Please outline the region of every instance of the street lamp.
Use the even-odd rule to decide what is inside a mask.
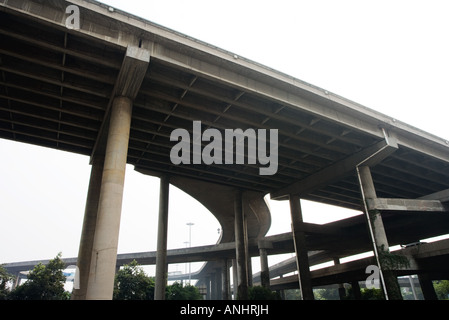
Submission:
[[[189,226],[189,247],[191,247],[191,227],[195,224],[191,222],[186,223],[187,226]],[[191,285],[191,262],[189,262],[189,285]]]
[[[185,244],[185,248],[188,248],[189,246],[188,247],[189,243],[188,241],[184,241],[183,243]],[[185,264],[185,273],[187,273],[187,264]]]

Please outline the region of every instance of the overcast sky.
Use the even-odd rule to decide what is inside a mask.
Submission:
[[[270,67],[332,92],[445,139],[449,139],[448,123],[449,29],[449,1],[283,1],[237,0],[215,1],[131,0],[121,1],[103,0],[110,5]],[[77,256],[90,170],[87,157],[0,140],[1,159],[0,174],[0,215],[2,228],[0,234],[0,263],[53,258],[60,251],[65,258]],[[119,245],[119,253],[155,250],[159,179],[138,174],[128,165],[127,170]],[[192,221],[192,245],[214,244],[217,240],[219,224],[202,206],[171,186],[169,222],[169,248],[184,247],[189,235],[186,223]],[[305,221],[320,223],[341,218],[354,212],[326,207],[318,209],[310,203],[303,203]],[[288,202],[272,202],[272,226],[269,235],[290,231]],[[171,271],[178,269],[184,272],[184,266],[171,266]]]

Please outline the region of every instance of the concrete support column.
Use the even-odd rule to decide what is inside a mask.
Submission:
[[[212,273],[211,276],[211,300],[216,300],[218,299],[217,294],[217,285],[218,285],[216,280],[217,280],[216,274],[214,273]]]
[[[355,300],[361,300],[362,298],[361,294],[360,287],[358,280],[355,280],[351,282],[352,290],[354,297]]]
[[[368,210],[367,208],[366,201],[370,199],[376,199],[377,197],[370,169],[368,166],[360,166],[358,170],[361,190],[363,194],[363,199],[365,202],[365,211],[368,226],[370,230],[373,243],[374,251],[378,263],[380,279],[384,287],[384,291],[386,299],[397,300],[402,300],[402,296],[395,272],[384,268],[383,257],[386,255],[390,254],[389,246],[381,214],[379,210]]]
[[[223,283],[222,272],[222,268],[217,268],[215,274],[216,281],[215,279],[216,285],[215,300],[222,300],[222,293],[223,289],[222,287]]]
[[[435,291],[432,280],[428,274],[419,274],[418,277],[422,292],[425,300],[438,300],[438,298]]]
[[[271,242],[260,240],[258,244],[260,257],[261,273],[261,286],[265,288],[270,289],[270,282],[269,269],[268,260],[267,249],[272,248],[272,246]]]
[[[236,259],[234,259],[232,260],[233,278],[233,288],[232,292],[233,296],[233,300],[236,300],[237,298],[237,294],[238,276],[237,267],[237,263]]]
[[[252,263],[252,259],[248,252],[247,253],[247,264],[248,286],[249,287],[253,286],[253,280]],[[247,250],[248,249],[248,245],[246,245]]]
[[[292,223],[292,229],[298,272],[299,284],[303,300],[314,300],[314,296],[313,291],[309,266],[308,255],[308,250],[307,250],[305,233],[299,230],[303,229],[301,227],[303,223],[302,212],[301,210],[300,199],[298,195],[290,195],[290,207]]]
[[[242,300],[248,300],[248,283],[247,256],[247,252],[245,246],[244,216],[242,199],[242,195],[241,191],[237,191],[234,203],[235,225],[235,235],[236,251],[237,271],[238,275],[237,292],[237,299]],[[233,290],[236,290],[235,285]]]
[[[70,298],[73,300],[85,300],[86,296],[89,278],[93,244],[95,235],[98,207],[103,171],[104,157],[94,156],[92,162],[91,173],[86,202],[83,224],[78,255],[77,262],[77,276],[79,280],[79,288],[74,288]]]
[[[168,216],[169,194],[169,178],[166,176],[162,176],[160,179],[159,210],[157,244],[156,263],[155,290],[154,300],[165,300],[165,293],[167,282],[167,274],[168,270],[167,259],[167,248],[168,226]]]
[[[374,236],[377,248],[384,246],[384,249],[388,250],[389,248],[388,242],[382,219],[381,215],[379,211],[374,211],[369,213],[371,222],[373,229]],[[361,186],[364,196],[365,201],[369,199],[376,199],[377,196],[369,167],[365,166],[359,168],[360,178],[361,182]]]
[[[244,230],[244,241],[245,253],[247,261],[246,264],[247,272],[248,280],[247,278],[247,283],[248,287],[254,286],[253,285],[253,281],[252,262],[252,258],[249,253],[248,234],[248,227],[247,218],[245,214],[244,215],[244,226],[243,224]],[[242,198],[243,204],[243,208],[245,208],[244,203],[245,203],[245,199],[244,197]],[[243,209],[243,214],[245,211],[245,209]]]
[[[210,276],[206,276],[205,280],[206,286],[206,300],[211,300],[211,283]]]
[[[230,298],[229,290],[230,286],[230,276],[229,272],[230,270],[227,258],[223,260],[222,271],[222,299],[225,300],[229,300]]]
[[[342,300],[344,299],[346,295],[346,291],[343,283],[339,283],[338,286],[338,291],[340,300]],[[338,258],[333,258],[335,266],[340,264],[340,259]]]
[[[113,102],[111,108],[110,122],[106,146],[104,165],[99,198],[97,218],[95,234],[92,251],[90,272],[86,297],[88,299],[101,299],[107,300],[112,299],[115,273],[122,203],[127,157],[132,110],[132,102],[129,98],[123,97],[116,97]]]

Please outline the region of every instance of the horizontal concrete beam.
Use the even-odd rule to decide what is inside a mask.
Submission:
[[[338,180],[355,171],[356,166],[363,162],[364,165],[372,166],[381,161],[387,157],[398,149],[397,141],[393,138],[389,138],[388,140],[383,140],[358,152],[319,171],[311,175],[288,186],[271,193],[271,198],[275,200],[285,200],[289,194],[297,194],[301,195],[310,193],[319,188],[330,184]]]
[[[338,283],[338,281],[365,280],[368,275],[365,271],[368,265],[376,264],[374,256],[363,258],[311,271],[311,275],[314,285],[321,285]],[[424,272],[423,271],[431,272],[436,270],[428,270],[420,265],[420,261],[427,258],[441,257],[449,255],[449,239],[428,243],[424,243],[411,247],[404,248],[396,251],[392,251],[393,254],[407,257],[410,264],[409,266],[403,266],[395,270],[402,275]],[[298,281],[297,275],[293,275],[276,279],[271,279],[270,284],[272,289],[291,288],[297,285]],[[434,268],[437,269],[442,266],[435,265]]]
[[[128,46],[122,64],[121,68],[117,77],[113,91],[106,111],[94,146],[91,155],[91,163],[95,154],[102,154],[105,152],[106,136],[108,129],[111,106],[115,97],[127,97],[133,101],[138,94],[150,62],[150,51],[134,46]]]
[[[444,205],[440,201],[436,200],[404,199],[380,198],[374,199],[367,199],[368,210],[378,210],[401,211],[413,211],[436,212],[445,212],[449,211],[449,207]]]
[[[335,227],[331,225],[325,225],[327,224],[322,225],[311,223],[307,223],[303,222],[298,226],[297,231],[305,232],[307,234],[312,234],[333,235],[344,235],[344,232],[339,228]]]
[[[134,100],[140,88],[148,67],[150,60],[150,51],[137,47],[129,46],[127,49],[120,72],[117,79],[115,87],[115,96],[124,96]]]

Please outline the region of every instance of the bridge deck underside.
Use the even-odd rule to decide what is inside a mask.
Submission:
[[[381,140],[381,138],[338,122],[312,114],[300,108],[287,105],[262,93],[255,92],[234,84],[196,72],[157,57],[152,57],[145,78],[134,103],[128,158],[128,163],[143,171],[168,173],[266,193],[278,190],[321,170]],[[127,48],[38,20],[0,11],[0,137],[90,156],[94,150],[113,95],[115,82]],[[216,128],[222,132],[228,128],[279,129],[279,166],[276,175],[259,176],[259,165],[172,165],[169,152],[176,142],[171,142],[169,136],[175,128],[184,128],[191,132],[193,120],[202,121],[203,129]],[[412,199],[449,188],[449,176],[448,163],[401,146],[399,150],[371,170],[379,197]],[[302,196],[303,198],[360,210],[360,193],[355,172],[341,179]],[[338,111],[341,106],[329,99],[314,95],[297,87],[294,93],[307,100]],[[175,44],[161,41],[162,45],[172,48]],[[231,65],[223,65],[227,71],[237,67]],[[244,70],[250,79],[253,75],[251,70]],[[207,62],[210,57],[206,54],[201,58]],[[157,36],[153,35],[153,40],[158,42]]]

